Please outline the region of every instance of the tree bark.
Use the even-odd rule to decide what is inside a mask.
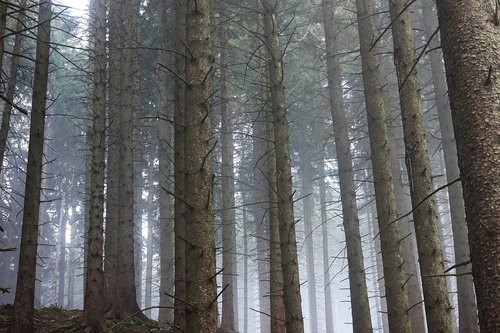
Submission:
[[[185,191],[185,104],[185,91],[186,87],[180,79],[176,78],[175,82],[174,137],[174,184],[175,200],[174,204],[175,258],[175,289],[174,312],[174,333],[184,333],[186,330],[186,322],[185,303],[181,300],[185,299],[186,286],[185,245],[185,228],[186,228],[184,195]],[[175,23],[176,37],[175,48],[178,53],[175,58],[175,69],[177,74],[184,78],[186,65],[184,56],[188,55],[184,45],[186,42],[186,2],[182,0],[175,0]]]
[[[288,333],[304,333],[304,328],[301,304],[299,272],[293,208],[293,197],[291,163],[289,141],[289,128],[285,103],[285,91],[283,83],[282,58],[278,36],[278,28],[275,15],[276,15],[277,0],[264,0],[264,27],[265,45],[268,51],[269,67],[269,74],[271,86],[271,97],[275,143],[279,225],[280,223],[280,240],[284,287],[283,292],[286,315],[286,327]]]
[[[191,231],[185,233],[186,281],[186,333],[215,333],[217,324],[217,312],[215,260],[215,237],[213,207],[213,188],[212,151],[214,146],[211,122],[211,75],[213,58],[211,53],[210,36],[210,8],[208,0],[188,0],[186,15],[186,48],[188,52],[186,60],[185,125],[185,192],[190,194],[184,198],[187,204],[185,212],[186,230]]]
[[[41,182],[46,108],[50,46],[51,16],[52,18],[51,0],[39,4],[39,9],[36,56],[35,72],[33,86],[32,107],[30,129],[30,133],[24,202],[23,222],[21,236],[20,253],[14,307],[9,332],[16,333],[33,332],[33,322],[37,252],[39,223]]]
[[[90,145],[91,160],[89,178],[86,182],[90,182],[89,207],[90,205],[87,242],[88,252],[87,256],[84,305],[83,317],[85,326],[89,327],[91,332],[102,332],[104,317],[104,308],[103,243],[104,211],[105,155],[106,100],[106,63],[107,59],[106,48],[106,0],[93,0],[90,4],[90,31],[91,45],[93,53],[92,64],[92,80],[91,113],[92,123]]]
[[[411,24],[410,12],[405,8],[406,2],[402,0],[391,0],[389,3],[392,22],[392,31],[394,47],[394,57],[398,78],[398,84],[400,99],[406,155],[405,160],[407,167],[412,203],[414,210],[413,214],[415,226],[425,305],[429,333],[438,332],[449,332],[453,330],[450,304],[444,271],[444,265],[441,244],[438,229],[438,220],[434,197],[426,198],[433,190],[433,186],[426,135],[423,118],[420,93],[420,84],[417,72],[413,66],[416,57]]]
[[[466,217],[469,233],[472,268],[476,292],[481,333],[500,332],[500,258],[497,253],[500,240],[500,158],[498,147],[498,129],[500,125],[499,103],[500,89],[498,82],[498,69],[500,65],[500,51],[497,46],[500,41],[500,33],[498,29],[498,7],[493,2],[465,1],[461,0],[452,2],[440,0],[437,4],[443,51],[450,97],[450,103],[457,144],[458,158],[462,183]]]
[[[441,46],[437,35],[432,37],[438,26],[437,17],[434,11],[435,2],[427,0],[422,0],[424,22],[426,37],[429,43],[428,49],[433,51],[429,53],[438,116],[446,173],[446,179],[448,184],[459,178],[460,174],[451,112],[447,95],[448,91],[443,64],[442,53],[436,50]],[[471,270],[470,264],[457,267],[456,272],[459,321],[459,333],[479,333],[479,327],[477,313],[477,307],[472,275],[468,274]],[[470,254],[464,204],[461,183],[456,183],[448,187],[448,191],[454,243],[455,259],[456,264],[470,262]]]
[[[225,289],[222,295],[222,312],[221,329],[225,332],[236,332],[237,330],[235,311],[238,305],[235,301],[235,295],[237,298],[236,243],[235,212],[234,208],[235,202],[234,196],[235,192],[234,179],[235,180],[233,155],[234,151],[233,128],[231,123],[232,113],[227,85],[228,75],[228,29],[225,23],[222,25],[220,35],[220,63],[221,67],[220,71],[221,79],[220,93],[221,103],[221,148],[222,152],[221,171],[221,184],[222,190],[221,197],[222,205],[221,210],[223,263],[222,282],[222,287]],[[220,12],[223,18],[225,18],[225,10],[223,0],[220,3]]]

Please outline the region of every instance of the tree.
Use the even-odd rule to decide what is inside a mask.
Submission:
[[[88,233],[87,242],[87,254],[84,307],[84,325],[89,327],[91,332],[101,332],[104,319],[104,308],[103,245],[104,211],[105,155],[106,100],[106,5],[106,0],[93,0],[90,5],[90,29],[93,55],[92,60],[92,78],[91,115],[92,123],[90,145],[90,170],[88,182],[90,182]]]
[[[208,0],[188,0],[186,12],[186,61],[185,120],[185,146],[184,150],[185,190],[190,195],[183,198],[186,202],[185,219],[186,226],[185,241],[186,287],[186,333],[193,333],[203,332],[210,333],[215,333],[217,321],[216,311],[217,299],[216,293],[215,252],[215,237],[213,207],[213,190],[212,153],[214,146],[211,122],[211,83],[212,59],[210,40],[210,8]]]
[[[185,235],[186,226],[185,213],[186,206],[184,201],[185,173],[185,92],[186,86],[182,79],[185,75],[185,59],[187,51],[185,47],[186,39],[186,2],[182,0],[175,0],[175,31],[176,35],[175,44],[175,48],[177,53],[175,57],[175,70],[179,77],[176,77],[174,92],[175,107],[174,112],[174,191],[175,195],[174,210],[174,226],[175,238],[174,242],[175,250],[175,289],[174,312],[174,332],[186,332],[186,317],[185,308],[186,304],[182,301],[185,297],[186,288]]]
[[[228,23],[222,21],[220,29],[220,70],[221,80],[220,87],[221,109],[221,148],[222,152],[221,161],[221,199],[222,203],[221,210],[223,263],[222,281],[222,286],[224,289],[222,296],[222,312],[221,329],[225,332],[236,332],[237,325],[236,321],[237,299],[236,243],[235,210],[234,162],[233,158],[234,150],[234,145],[232,119],[232,107],[229,99],[228,82]],[[225,20],[226,15],[224,2],[221,0],[219,9],[222,19]]]
[[[437,5],[444,58],[450,98],[450,103],[457,144],[458,159],[465,203],[466,222],[468,226],[472,268],[476,292],[480,330],[484,333],[500,331],[500,258],[497,253],[500,242],[500,171],[500,155],[498,147],[498,129],[500,125],[499,102],[500,87],[497,80],[500,63],[500,50],[496,47],[500,39],[498,11],[498,5],[488,2],[459,0],[452,2],[439,0]]]
[[[439,119],[439,125],[446,172],[446,179],[448,183],[452,183],[460,177],[459,165],[451,112],[449,105],[447,86],[443,64],[442,53],[436,50],[441,46],[438,35],[434,35],[438,25],[434,1],[422,0],[425,31],[429,50],[435,50],[429,53],[437,112]],[[459,333],[468,333],[479,332],[476,302],[472,275],[468,274],[471,270],[470,264],[468,265],[459,265],[456,269],[459,328]],[[458,181],[448,187],[449,202],[452,224],[455,258],[457,264],[465,263],[470,261],[470,253],[467,235],[467,226],[465,218],[465,210],[461,185]]]
[[[342,206],[343,218],[346,240],[352,308],[353,328],[354,332],[372,332],[372,327],[362,250],[356,201],[356,196],[353,175],[349,136],[347,130],[347,122],[343,104],[342,77],[336,42],[336,31],[334,17],[334,9],[331,0],[323,0],[322,3],[327,59],[328,83],[330,98],[330,108],[333,122],[335,141]]]
[[[377,54],[378,49],[371,45],[375,32],[375,25],[372,17],[374,12],[373,5],[357,0],[358,27],[360,42],[365,101],[367,117],[376,201],[378,223],[385,285],[385,294],[387,303],[389,330],[399,332],[411,332],[408,297],[406,286],[406,277],[403,267],[404,262],[400,245],[400,236],[399,225],[395,223],[397,216],[397,211],[391,167],[390,148],[386,123],[386,118],[382,85],[381,64]]]
[[[51,23],[52,13],[51,9],[52,3],[48,0],[39,5],[36,59],[35,68],[35,74],[33,82],[33,89],[29,144],[24,201],[24,208],[17,282],[13,313],[9,332],[16,333],[33,332],[33,323],[35,288],[35,279],[37,252],[40,205],[40,196],[42,172],[42,162],[43,152],[48,79]]]
[[[415,58],[415,48],[413,38],[410,14],[406,7],[406,2],[402,0],[394,0],[389,2],[392,22],[392,31],[394,47],[394,56],[398,79],[398,85],[403,126],[405,149],[405,159],[409,181],[418,251],[427,321],[428,332],[451,332],[452,326],[451,309],[444,270],[444,262],[438,225],[438,220],[434,196],[428,197],[434,191],[432,179],[426,134],[424,124],[420,93],[420,84],[418,74],[414,66]]]
[[[277,0],[264,0],[263,4],[264,10],[264,36],[269,62],[269,74],[271,89],[271,97],[275,143],[277,183],[276,187],[278,196],[278,212],[280,228],[280,240],[284,287],[283,294],[285,304],[286,326],[288,333],[300,333],[304,331],[304,327],[302,314],[297,249],[293,208],[293,199],[292,180],[287,112],[285,104],[285,91],[283,83],[282,54],[279,44],[278,27],[276,19]]]

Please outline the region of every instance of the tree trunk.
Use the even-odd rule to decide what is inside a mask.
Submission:
[[[415,53],[410,14],[405,8],[406,2],[402,0],[389,1],[391,17],[393,21],[392,29],[394,48],[394,57],[398,78],[398,84],[402,117],[408,176],[409,180],[418,250],[427,320],[427,326],[430,333],[437,332],[451,332],[453,328],[451,316],[451,309],[446,282],[441,244],[438,229],[438,220],[434,197],[426,198],[433,190],[432,178],[420,94],[420,84],[417,72],[413,66],[415,59]]]
[[[324,298],[325,306],[325,313],[326,333],[334,333],[334,322],[333,318],[336,318],[333,307],[332,292],[330,277],[330,257],[329,253],[328,220],[326,205],[327,198],[327,194],[326,190],[327,186],[325,179],[326,176],[325,171],[325,149],[321,149],[319,160],[319,170],[318,174],[319,186],[319,193],[321,216],[321,228],[323,252],[323,275],[325,300]]]
[[[104,317],[104,304],[103,245],[104,211],[105,155],[106,100],[106,9],[106,0],[93,0],[90,5],[90,16],[91,22],[90,26],[91,44],[93,53],[92,64],[92,80],[91,113],[92,123],[90,145],[91,161],[89,179],[90,186],[89,203],[90,208],[89,213],[87,245],[88,252],[87,257],[85,286],[84,309],[83,313],[84,325],[89,327],[92,332],[102,332]]]
[[[66,258],[66,235],[67,217],[65,204],[67,194],[63,192],[61,200],[59,204],[58,211],[59,222],[58,257],[58,282],[57,299],[57,303],[60,307],[64,307],[65,283],[65,279],[67,263]]]
[[[223,332],[237,332],[237,324],[235,314],[238,304],[233,302],[237,296],[236,245],[236,229],[235,208],[234,210],[235,201],[234,197],[235,191],[234,179],[235,179],[233,158],[234,150],[233,127],[231,123],[233,118],[227,85],[228,75],[228,29],[225,23],[220,29],[220,63],[221,67],[220,71],[221,79],[220,93],[221,105],[221,148],[222,152],[221,169],[221,212],[222,234],[223,267],[222,278],[222,287],[224,291],[222,295],[222,313],[221,328]],[[225,20],[225,13],[224,2],[220,1],[220,14]]]
[[[334,12],[332,0],[323,0],[322,2],[327,58],[328,81],[330,96],[330,104],[334,128],[335,144],[338,162],[338,168],[344,227],[345,231],[350,283],[353,328],[354,332],[372,332],[372,327],[364,267],[358,216],[357,210],[355,188],[353,179],[352,160],[347,129],[347,121],[343,106],[342,77],[336,43],[336,30],[333,17]]]
[[[397,217],[397,210],[391,168],[390,148],[386,123],[386,118],[382,86],[381,63],[377,56],[378,48],[371,48],[375,30],[375,25],[373,19],[369,17],[373,10],[366,2],[364,8],[358,5],[358,20],[365,100],[371,155],[377,212],[377,216],[383,267],[389,329],[396,332],[411,332],[411,325],[409,313],[408,292],[406,286],[406,277],[403,267],[404,262],[400,245],[400,235],[399,224],[394,222]]]
[[[185,139],[185,93],[186,87],[180,78],[176,78],[175,82],[174,137],[174,184],[175,200],[174,204],[175,258],[175,289],[174,312],[174,333],[184,333],[186,330],[186,322],[185,303],[181,301],[185,299],[186,285],[185,246],[185,228],[186,224],[185,215],[185,211],[186,207],[184,202],[185,184],[185,151],[184,147]],[[186,37],[186,2],[182,0],[175,0],[175,23],[176,37],[175,48],[178,53],[175,58],[175,70],[181,77],[185,77],[185,62],[184,55],[187,56],[185,47]]]
[[[284,287],[284,298],[286,314],[286,327],[288,333],[304,333],[304,328],[301,304],[299,272],[293,208],[293,197],[291,163],[289,141],[289,128],[285,103],[285,91],[283,83],[282,58],[282,53],[280,49],[278,35],[278,28],[275,15],[277,4],[277,0],[264,0],[264,28],[265,44],[268,50],[269,68],[269,74],[271,86],[271,98],[275,140],[277,186],[278,200],[278,212],[280,228],[280,240]]]
[[[451,113],[447,94],[448,90],[443,65],[442,54],[437,50],[440,45],[438,36],[432,37],[438,26],[437,17],[434,11],[435,2],[427,0],[422,0],[426,38],[429,42],[428,49],[433,51],[429,53],[431,64],[433,82],[441,136],[446,172],[446,179],[449,184],[460,177],[456,145]],[[470,265],[461,265],[456,268],[456,272],[459,321],[459,333],[479,333],[476,301],[472,276],[468,272],[472,271]],[[467,233],[467,228],[461,183],[456,183],[448,187],[449,202],[452,225],[456,265],[470,261],[470,254]]]
[[[189,52],[186,61],[186,77],[187,85],[185,93],[185,148],[184,152],[185,164],[185,193],[190,193],[185,198],[187,207],[185,211],[186,229],[190,231],[185,233],[186,287],[186,333],[215,333],[217,322],[217,312],[215,260],[215,238],[213,207],[213,189],[212,152],[214,144],[211,140],[213,136],[211,122],[211,82],[212,58],[210,40],[210,8],[208,0],[188,0],[186,16],[186,48]]]
[[[272,110],[268,105],[265,106],[266,124],[267,155],[268,153],[267,166],[269,209],[269,252],[270,270],[269,274],[270,278],[270,306],[271,320],[270,327],[272,333],[286,333],[285,306],[283,295],[283,270],[281,264],[280,228],[278,208],[277,182],[275,144],[275,140]],[[266,101],[268,100],[270,91],[266,88]]]
[[[15,36],[14,45],[12,52],[12,55],[6,96],[7,100],[13,101],[17,82],[20,59],[21,49],[23,38],[23,34],[18,32]],[[10,128],[10,122],[13,106],[6,102],[4,108],[2,115],[2,121],[0,129],[0,173],[2,173],[8,136]],[[21,10],[17,16],[16,31],[21,31],[24,27],[26,18],[24,10]],[[25,0],[20,3],[21,8],[25,8],[26,4]]]
[[[500,87],[497,81],[500,62],[500,51],[497,46],[500,41],[500,33],[498,29],[498,7],[492,2],[466,1],[462,0],[451,2],[437,1],[443,52],[446,68],[452,114],[457,143],[458,157],[464,196],[466,217],[469,233],[472,268],[476,292],[481,333],[500,332],[500,258],[498,254],[498,245],[500,241],[500,168],[500,155],[498,149],[498,129],[500,125],[499,102]]]
[[[30,133],[24,202],[23,224],[21,234],[21,240],[16,292],[12,319],[10,325],[10,332],[15,333],[33,332],[34,299],[39,221],[40,196],[42,169],[42,159],[44,143],[44,136],[49,64],[51,19],[52,15],[51,6],[51,0],[39,4],[39,10],[36,57],[35,72],[33,84],[32,109],[31,116]]]
[[[158,147],[159,169],[159,218],[160,240],[160,306],[169,307],[174,307],[174,297],[173,299],[175,278],[174,268],[175,258],[175,238],[173,214],[174,207],[173,198],[167,191],[174,192],[175,190],[170,177],[173,171],[174,150],[172,148],[172,144],[174,137],[174,128],[167,120],[175,117],[174,105],[168,101],[172,99],[171,91],[175,88],[165,69],[159,68],[158,73],[158,137],[159,143]],[[161,31],[160,43],[164,49],[168,48],[168,33],[170,27],[168,23],[168,2],[161,0],[158,3],[160,13],[159,16]],[[159,308],[159,322],[173,324],[174,322],[174,308]],[[160,64],[165,65],[172,61],[172,57],[164,50],[159,51],[159,60]],[[147,284],[151,285],[154,281],[148,280]],[[149,245],[149,235],[148,237],[148,247]]]

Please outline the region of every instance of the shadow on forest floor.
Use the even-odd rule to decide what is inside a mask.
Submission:
[[[69,310],[61,308],[57,306],[52,306],[48,308],[35,309],[34,324],[36,333],[60,333],[83,332],[83,330],[75,327],[81,316],[82,310]],[[163,333],[170,332],[169,327],[160,327],[156,321],[150,321],[146,323],[138,323],[131,320],[121,322],[110,320],[105,320],[105,332],[112,333],[124,332],[131,333],[143,333],[152,332]],[[13,309],[12,305],[2,305],[0,308],[0,333],[6,333],[8,329],[11,315]]]

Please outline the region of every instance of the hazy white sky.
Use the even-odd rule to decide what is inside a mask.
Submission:
[[[88,6],[88,0],[54,0],[54,3],[58,3],[69,6],[73,8],[72,11],[75,11],[80,14],[84,14],[82,13],[87,10]]]

